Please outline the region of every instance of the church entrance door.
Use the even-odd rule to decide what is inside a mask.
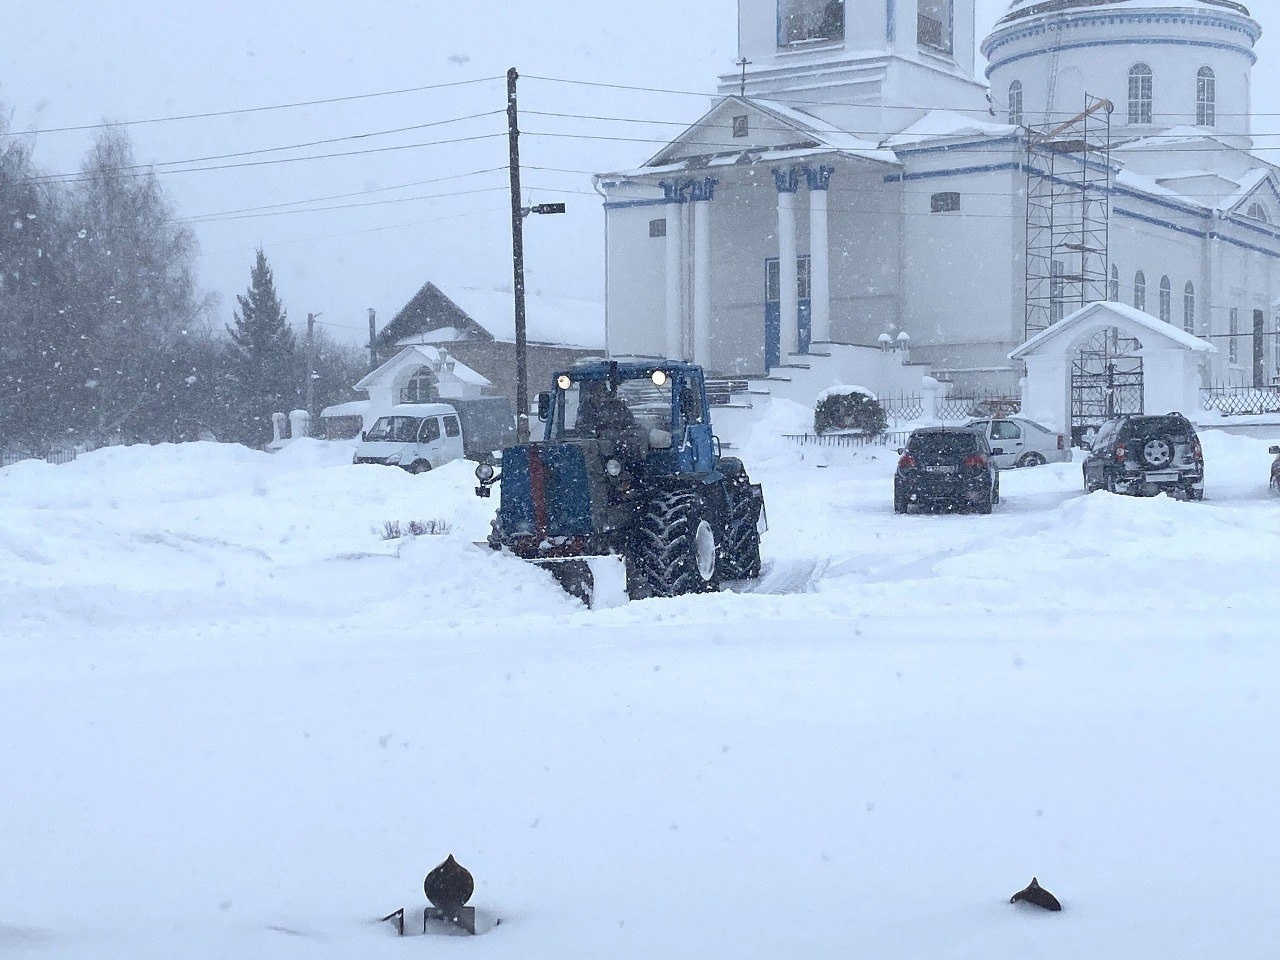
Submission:
[[[765,259],[765,366],[768,371],[781,364],[781,330],[780,277],[779,258]],[[810,257],[806,255],[797,258],[798,291],[798,330],[799,352],[806,355],[809,351],[812,339],[812,309],[810,287]]]

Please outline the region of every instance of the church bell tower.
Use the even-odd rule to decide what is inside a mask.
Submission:
[[[975,78],[975,0],[738,0],[738,47],[741,60],[737,72],[720,77],[720,93],[776,100],[873,139],[875,134],[889,135],[905,128],[931,109],[957,109],[979,119],[987,108],[985,85]]]

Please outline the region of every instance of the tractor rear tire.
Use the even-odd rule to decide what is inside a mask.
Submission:
[[[758,511],[749,480],[745,474],[729,484],[730,501],[728,522],[723,543],[723,579],[728,580],[758,579],[761,572],[760,534],[758,528]]]
[[[679,490],[656,495],[647,503],[634,531],[632,557],[652,597],[673,597],[691,593],[712,592],[719,588],[717,526],[709,516],[702,498],[695,491]]]

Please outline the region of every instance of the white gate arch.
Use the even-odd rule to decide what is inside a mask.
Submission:
[[[1022,414],[1064,434],[1070,431],[1072,365],[1081,346],[1101,332],[1115,327],[1120,337],[1141,342],[1143,408],[1149,415],[1178,411],[1193,419],[1198,411],[1202,362],[1218,350],[1210,343],[1125,304],[1100,302],[1088,305],[1032,337],[1008,356],[1026,365]]]

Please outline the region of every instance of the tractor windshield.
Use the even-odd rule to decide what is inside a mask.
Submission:
[[[560,391],[561,403],[556,432],[558,437],[595,437],[610,433],[640,429],[644,431],[669,431],[671,427],[672,383],[670,379],[660,386],[646,377],[621,381],[615,393],[609,390],[609,384],[603,380],[590,380],[574,383],[570,388]]]

